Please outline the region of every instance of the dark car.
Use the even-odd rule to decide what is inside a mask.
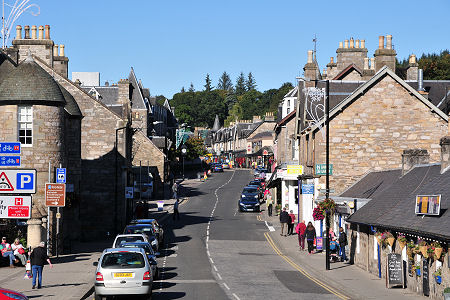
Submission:
[[[214,172],[223,172],[223,168],[221,164],[218,164],[214,166]]]
[[[258,190],[258,192],[261,199],[264,191],[262,184],[258,181],[254,181],[256,180],[252,181],[249,181],[251,182],[247,185],[251,187],[256,187]]]
[[[152,269],[152,274],[155,279],[159,277],[159,270],[157,266],[157,262],[156,257],[161,254],[158,252],[154,252],[153,249],[149,243],[145,242],[122,242],[119,247],[122,248],[142,248],[146,252],[147,256],[148,259]]]
[[[254,176],[257,177],[262,175],[260,174],[267,174],[268,172],[268,170],[266,168],[258,166],[255,170],[254,172]]]
[[[243,190],[240,197],[238,206],[240,211],[255,211],[259,212],[260,210],[260,196],[257,187],[253,186],[245,186]]]
[[[163,229],[157,221],[158,220],[152,219],[135,219],[130,222],[130,224],[151,224],[153,227],[153,229],[160,245],[163,245],[164,241],[164,231]]]
[[[152,224],[136,224],[132,225],[127,225],[124,230],[123,234],[144,234],[148,236],[148,239],[153,248],[155,252],[158,252],[159,248],[159,243],[154,230]]]

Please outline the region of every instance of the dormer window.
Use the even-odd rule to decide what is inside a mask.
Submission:
[[[33,128],[33,111],[32,106],[18,106],[18,139],[20,143],[24,146],[32,146]]]

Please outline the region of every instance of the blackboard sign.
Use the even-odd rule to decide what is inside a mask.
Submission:
[[[424,259],[423,262],[423,270],[422,274],[423,278],[423,293],[425,296],[429,296],[430,291],[429,282],[429,264],[427,259]]]
[[[404,274],[403,267],[403,263],[402,259],[401,254],[391,253],[389,253],[387,257],[387,265],[386,263],[387,269],[387,287],[390,288],[396,286],[402,286],[404,285],[404,281],[403,274]]]
[[[414,273],[413,266],[414,261],[410,259],[408,259],[408,268],[407,266],[408,273],[410,277],[413,277]]]

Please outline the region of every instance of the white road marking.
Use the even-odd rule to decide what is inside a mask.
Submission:
[[[240,300],[240,299],[235,293],[231,294],[238,300]]]
[[[214,262],[211,257],[210,259],[209,257],[211,264],[214,264]]]
[[[226,289],[230,290],[230,289],[226,283],[223,283],[223,285],[224,285]]]
[[[268,221],[265,221],[265,225],[268,227],[269,231],[273,232],[274,230],[275,232],[275,228],[273,226],[269,226],[267,222]]]
[[[207,251],[207,255],[210,256],[210,253],[208,249]]]
[[[217,275],[220,281],[221,279],[222,281],[222,278],[220,274],[218,272]]]
[[[216,266],[214,264],[213,267],[216,272],[218,272],[218,270]]]

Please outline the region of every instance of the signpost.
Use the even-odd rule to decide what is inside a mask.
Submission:
[[[1,143],[0,144],[0,154],[20,154],[21,152],[21,143],[19,142],[3,142]]]
[[[57,168],[56,171],[56,182],[59,183],[66,183],[66,168]]]
[[[46,183],[45,186],[45,196],[46,206],[51,207],[64,207],[65,205],[65,184],[57,183]]]
[[[31,215],[31,210],[32,196],[0,196],[0,218],[9,219],[29,219]]]
[[[422,261],[423,265],[423,269],[422,273],[423,279],[423,293],[425,296],[429,296],[430,292],[429,275],[429,266],[428,259],[425,259],[425,257]]]
[[[36,170],[26,169],[0,169],[0,194],[36,194]]]

